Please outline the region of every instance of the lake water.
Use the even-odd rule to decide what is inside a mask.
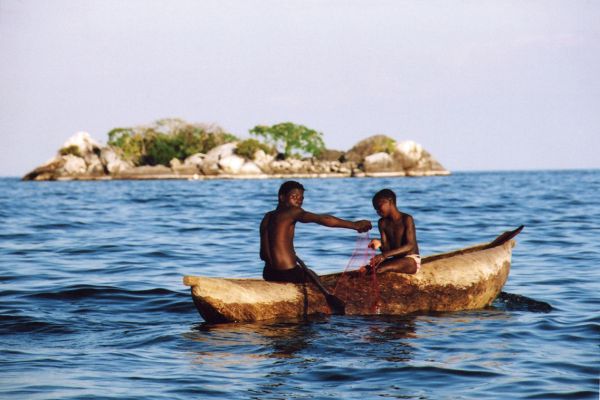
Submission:
[[[182,280],[183,275],[260,277],[258,226],[264,212],[275,207],[277,189],[283,180],[215,181],[21,182],[17,179],[0,179],[0,399],[205,399],[282,399],[393,398],[414,399],[551,398],[598,399],[600,364],[600,171],[458,173],[449,177],[364,179],[306,179],[305,209],[349,219],[378,219],[369,201],[376,191],[387,186],[397,192],[399,208],[414,216],[422,255],[437,253],[491,240],[503,231],[525,224],[514,249],[512,269],[502,297],[486,310],[410,316],[323,317],[300,321],[210,325],[203,323]],[[298,224],[295,249],[319,273],[337,272],[345,268],[358,237],[355,231]],[[550,303],[551,312],[536,305]]]

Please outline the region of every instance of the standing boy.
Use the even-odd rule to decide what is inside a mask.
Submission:
[[[369,243],[369,247],[376,249],[380,248],[382,252],[374,257],[370,260],[370,267],[375,270],[382,272],[392,271],[410,274],[414,274],[420,270],[421,262],[416,236],[416,232],[413,217],[410,215],[399,211],[396,205],[396,195],[391,189],[383,189],[375,194],[372,201],[374,207],[380,217],[378,223],[381,239],[374,239]]]
[[[304,197],[304,187],[296,181],[287,181],[281,185],[278,195],[278,205],[276,209],[265,214],[260,226],[261,245],[260,250],[260,258],[265,261],[263,276],[265,280],[270,281],[303,283],[310,279],[319,286],[320,282],[316,274],[304,266],[296,254],[293,243],[296,222],[315,223],[329,227],[353,229],[359,232],[365,232],[373,228],[369,220],[363,220],[352,222],[329,215],[321,214],[315,214],[301,209]]]

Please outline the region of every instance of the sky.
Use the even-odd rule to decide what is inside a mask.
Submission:
[[[110,129],[151,123],[160,118],[177,117],[192,122],[216,124],[244,139],[254,125],[291,121],[322,132],[328,149],[348,150],[361,139],[381,133],[399,140],[416,140],[450,171],[600,168],[600,1],[533,1],[264,0],[205,0],[201,1],[145,0],[66,1],[0,0],[0,176],[21,176],[54,156],[63,143],[77,131],[88,131],[99,143],[105,143]]]

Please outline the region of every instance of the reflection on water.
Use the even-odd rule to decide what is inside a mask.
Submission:
[[[417,337],[415,320],[418,317],[411,315],[405,316],[384,316],[374,319],[373,324],[369,326],[369,334],[364,338],[368,341],[374,343],[383,343],[402,339],[415,338]]]
[[[525,311],[547,313],[551,312],[553,309],[549,303],[541,301],[521,295],[501,292],[495,301],[493,306],[509,311]]]
[[[268,321],[260,323],[228,324],[199,324],[183,335],[189,340],[188,351],[194,363],[203,371],[215,371],[218,376],[234,371],[239,376],[252,375],[252,387],[246,391],[261,398],[272,396],[315,398],[315,392],[310,396],[301,396],[304,387],[318,381],[323,388],[322,397],[335,397],[336,391],[342,387],[351,392],[357,388],[382,396],[391,396],[397,398],[429,398],[421,392],[405,389],[416,380],[429,380],[432,390],[443,390],[444,383],[451,376],[455,384],[468,386],[483,379],[503,378],[503,370],[514,356],[515,349],[510,344],[511,338],[506,336],[490,337],[489,330],[501,332],[514,317],[505,310],[491,308],[486,310],[422,315],[350,317],[337,316],[319,317],[294,321]],[[444,352],[436,352],[436,348],[444,348]],[[358,398],[357,392],[349,398]]]
[[[373,355],[389,362],[405,362],[410,360],[411,344],[405,339],[417,339],[416,316],[346,317],[333,326],[329,320],[333,317],[317,316],[301,320],[291,321],[273,321],[238,324],[213,324],[203,323],[198,325],[191,331],[183,334],[185,338],[200,344],[201,348],[195,351],[195,363],[209,364],[215,368],[238,363],[242,364],[259,359],[309,359],[316,354],[321,355],[331,352],[346,352],[351,353],[360,348],[375,350]],[[383,352],[382,346],[387,347]]]
[[[200,345],[192,352],[194,363],[216,370],[222,370],[236,366],[244,366],[261,361],[274,360],[287,360],[297,367],[332,354],[341,357],[361,359],[366,356],[375,365],[379,362],[398,364],[411,363],[418,341],[438,339],[442,330],[445,343],[449,337],[467,334],[474,336],[474,328],[479,324],[504,324],[511,320],[510,310],[539,304],[549,306],[545,303],[505,293],[489,309],[463,312],[396,316],[356,316],[352,317],[326,316],[314,316],[296,320],[217,324],[201,323],[182,336]],[[444,357],[444,362],[452,364],[465,362],[473,358],[473,354],[448,352]],[[278,363],[276,374],[289,372]]]
[[[240,346],[253,346],[259,349],[262,357],[283,358],[291,358],[311,344],[317,334],[315,326],[321,319],[317,317],[308,320],[302,320],[279,322],[261,322],[238,324],[234,323],[224,324],[216,324],[202,323],[196,326],[194,330],[185,334],[186,337],[197,342],[201,342],[212,351],[224,348],[230,350]]]

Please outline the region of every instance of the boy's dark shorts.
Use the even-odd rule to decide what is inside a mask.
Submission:
[[[304,269],[297,265],[295,267],[287,270],[278,270],[265,267],[263,270],[263,279],[267,281],[280,282],[302,283],[307,281],[307,277],[305,273]]]

